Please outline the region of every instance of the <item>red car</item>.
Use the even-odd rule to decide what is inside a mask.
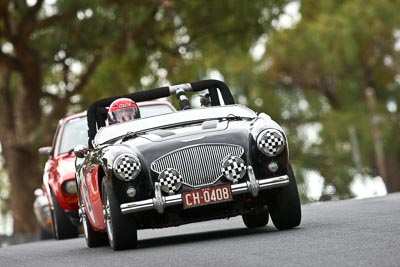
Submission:
[[[64,118],[60,120],[54,137],[52,146],[40,148],[38,153],[49,156],[44,168],[43,182],[44,194],[47,198],[49,203],[51,216],[53,237],[56,239],[64,239],[77,237],[79,232],[78,229],[80,225],[78,213],[78,200],[76,183],[75,178],[75,156],[73,152],[76,145],[88,143],[87,134],[88,129],[87,124],[86,112],[82,112]],[[141,116],[145,117],[174,112],[175,108],[167,101],[151,101],[139,103],[141,110]],[[47,224],[40,221],[43,216],[36,216],[41,226]],[[42,214],[46,211],[39,211],[35,210],[35,214]],[[37,205],[34,209],[42,207]]]
[[[60,120],[53,140],[53,145],[50,147],[43,147],[39,149],[39,154],[44,154],[49,156],[44,168],[43,182],[45,194],[49,202],[52,224],[53,236],[57,239],[63,239],[77,237],[78,233],[79,220],[78,213],[78,202],[76,185],[75,180],[75,169],[74,165],[75,157],[73,149],[76,145],[80,144],[86,140],[87,131],[86,112],[83,112],[66,117]]]

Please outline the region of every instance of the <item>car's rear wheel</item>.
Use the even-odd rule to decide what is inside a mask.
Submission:
[[[271,190],[268,199],[268,203],[267,203],[271,218],[276,228],[280,230],[290,229],[299,225],[301,221],[301,206],[295,176],[291,165],[289,162],[288,170],[289,184],[283,187],[276,188]]]
[[[61,208],[57,200],[57,199],[51,191],[51,195],[53,203],[53,210],[51,210],[52,223],[53,233],[54,238],[58,240],[73,238],[79,237],[78,236],[78,227],[74,225],[71,221],[69,217]]]
[[[102,196],[104,208],[105,219],[107,234],[109,241],[111,247],[115,250],[121,250],[133,248],[136,248],[137,244],[137,228],[136,223],[131,216],[124,215],[121,213],[119,204],[109,183],[107,178],[104,178],[102,182]]]
[[[269,215],[268,211],[264,211],[260,213],[251,213],[242,215],[242,218],[244,223],[248,228],[252,228],[263,227],[267,225],[269,220]]]

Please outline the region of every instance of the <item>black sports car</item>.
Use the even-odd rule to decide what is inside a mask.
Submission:
[[[225,83],[215,80],[206,80],[164,87],[100,100],[88,107],[89,146],[79,146],[75,149],[76,159],[76,176],[79,190],[80,216],[83,222],[86,241],[89,247],[104,245],[107,241],[114,250],[137,247],[137,229],[167,227],[206,220],[224,218],[241,215],[247,227],[263,227],[269,222],[269,214],[276,228],[282,230],[299,226],[301,219],[301,209],[295,177],[290,163],[287,137],[281,127],[265,113],[258,114],[245,106],[236,104],[229,89]],[[181,111],[105,126],[105,109],[111,102],[120,97],[128,97],[137,102],[177,95]],[[204,93],[200,101],[203,106],[192,109],[186,93],[191,91]]]

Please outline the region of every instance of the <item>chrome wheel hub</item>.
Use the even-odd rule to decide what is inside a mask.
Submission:
[[[112,229],[113,229],[112,225],[111,214],[111,210],[109,200],[107,196],[106,197],[105,204],[103,209],[104,221],[106,225],[107,234],[110,241],[114,240],[113,239]]]
[[[88,230],[86,214],[84,208],[84,206],[82,205],[80,205],[79,213],[80,221],[82,222],[85,238],[88,239]]]

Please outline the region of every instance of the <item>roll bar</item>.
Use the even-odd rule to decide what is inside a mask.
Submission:
[[[194,82],[162,87],[148,90],[140,91],[123,95],[110,97],[98,100],[92,103],[87,110],[88,134],[88,144],[89,148],[93,148],[92,142],[99,128],[105,126],[105,122],[107,115],[107,109],[114,100],[121,98],[128,98],[133,100],[136,102],[148,101],[166,97],[176,94],[177,92],[199,92],[208,88],[212,106],[217,106],[221,105],[219,98],[218,90],[219,90],[225,105],[236,104],[228,86],[224,82],[217,80],[210,79],[208,80],[203,80]]]

